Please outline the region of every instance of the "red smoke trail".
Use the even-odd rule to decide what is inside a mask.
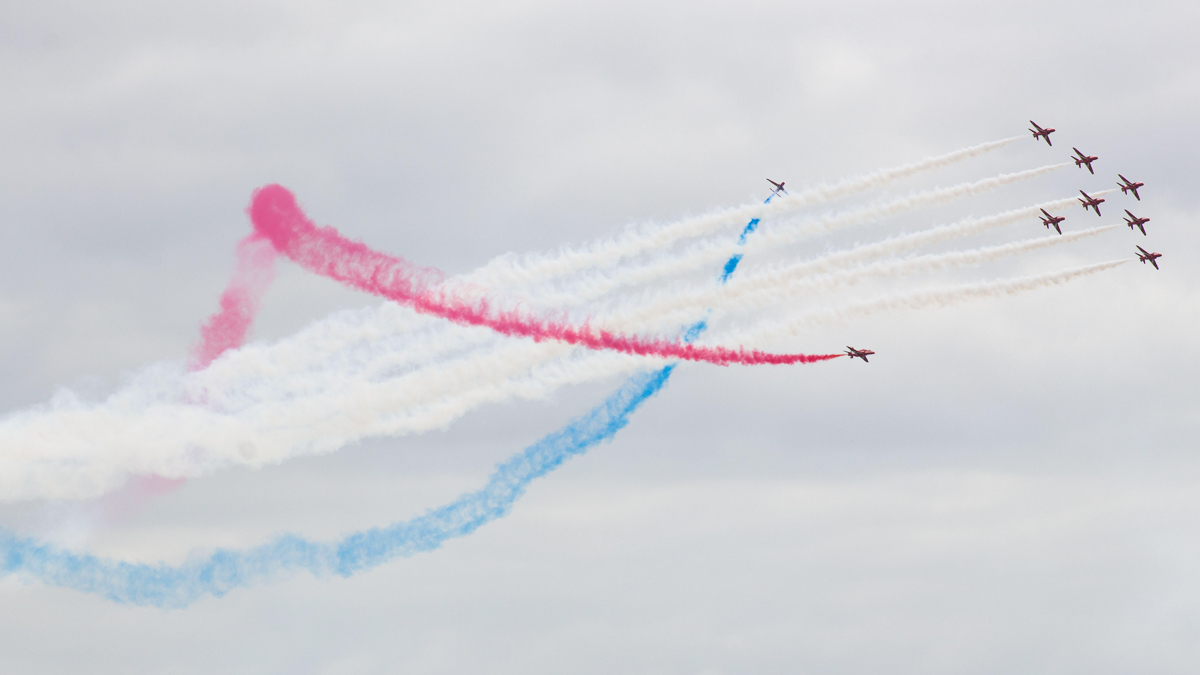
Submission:
[[[257,233],[270,240],[276,250],[309,271],[363,291],[390,299],[422,312],[466,325],[485,326],[505,335],[531,338],[537,341],[550,339],[597,349],[608,349],[632,354],[708,362],[720,365],[739,364],[747,365],[809,363],[836,358],[843,354],[775,354],[754,350],[699,346],[682,342],[623,335],[609,331],[548,321],[514,310],[494,310],[486,298],[471,299],[459,297],[436,287],[444,278],[436,269],[419,267],[399,258],[375,251],[363,244],[346,239],[332,227],[318,227],[306,217],[290,191],[279,185],[267,185],[255,191],[248,212]]]
[[[242,345],[261,303],[261,299],[274,277],[274,261],[277,254],[270,241],[258,233],[252,233],[238,242],[236,267],[228,285],[219,300],[220,310],[200,326],[201,340],[193,349],[189,359],[188,368],[193,371],[203,370],[225,351]]]

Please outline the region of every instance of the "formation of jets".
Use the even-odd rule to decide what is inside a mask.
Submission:
[[[1140,202],[1139,188],[1144,187],[1144,183],[1130,180],[1121,174],[1117,174],[1118,179],[1117,185],[1123,195],[1131,194]],[[1073,146],[1074,155],[1070,156],[1078,168],[1086,167],[1091,175],[1095,174],[1092,163],[1098,160],[1097,156],[1087,155]],[[1098,217],[1101,216],[1100,205],[1107,200],[1092,196],[1080,189],[1081,196],[1078,200],[1085,210],[1092,209]],[[1145,224],[1151,219],[1137,216],[1125,209],[1124,222],[1132,231],[1135,227],[1146,237]],[[1063,234],[1060,225],[1066,216],[1053,216],[1043,208],[1039,217],[1046,228],[1054,227],[1058,234]],[[1042,127],[1030,120],[1032,127],[1029,131],[1033,134],[1034,140],[1044,139],[1048,146],[1052,146],[1049,136],[1055,129]],[[1160,269],[1156,261],[1163,254],[1147,251],[1138,245],[1138,258],[1142,263],[1150,262],[1156,269]]]
[[[1123,195],[1132,194],[1136,200],[1141,201],[1138,189],[1144,187],[1145,183],[1132,181],[1121,174],[1117,174],[1119,180],[1117,185]],[[1086,167],[1091,175],[1096,175],[1092,163],[1098,160],[1099,156],[1087,155],[1073,146],[1074,155],[1070,156],[1078,168]],[[1100,206],[1106,199],[1092,196],[1083,190],[1079,190],[1082,197],[1078,199],[1085,211],[1090,208],[1100,217]],[[1057,130],[1050,127],[1043,127],[1030,120],[1032,134],[1035,141],[1044,140],[1050,148],[1054,146],[1049,136]],[[1042,215],[1038,217],[1047,229],[1053,227],[1058,234],[1063,234],[1060,225],[1067,217],[1053,215],[1044,209],[1040,209]],[[1151,219],[1137,216],[1125,209],[1125,222],[1132,231],[1135,226],[1145,236],[1145,224]],[[1136,246],[1139,260],[1143,263],[1150,263],[1156,270],[1160,269],[1156,260],[1163,254],[1148,251],[1140,246]],[[871,350],[847,346],[845,354],[852,359],[859,358],[868,363],[868,356],[876,354]],[[773,189],[771,197],[781,193],[786,194],[783,181],[778,182],[767,179]]]

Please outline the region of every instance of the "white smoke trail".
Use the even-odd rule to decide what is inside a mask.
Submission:
[[[875,205],[866,206],[803,220],[797,223],[760,228],[755,239],[743,245],[723,240],[702,242],[678,254],[663,255],[642,266],[620,268],[608,274],[588,275],[560,290],[532,290],[527,294],[536,305],[562,307],[601,297],[621,287],[645,283],[690,272],[720,263],[741,252],[748,255],[843,228],[870,222],[920,208],[943,205],[958,199],[976,195],[1016,182],[1029,179],[1071,164],[1067,162],[993,177],[973,182],[922,191]]]
[[[169,477],[200,476],[230,465],[262,466],[305,454],[330,452],[362,438],[423,432],[443,426],[476,406],[514,398],[542,398],[562,386],[630,372],[661,360],[582,350],[561,344],[499,339],[494,349],[479,351],[381,381],[363,375],[369,367],[318,373],[305,387],[296,373],[281,385],[274,376],[288,359],[280,355],[264,363],[265,348],[239,355],[243,363],[227,365],[261,376],[250,389],[214,387],[214,378],[163,367],[147,370],[137,382],[99,405],[60,397],[44,408],[8,417],[2,425],[3,451],[0,455],[0,499],[81,498],[96,496],[119,485],[127,474],[154,473]],[[917,308],[975,297],[1011,293],[1067,280],[1120,262],[1035,277],[913,293],[808,315],[760,328],[746,343],[793,334],[814,322],[897,308]],[[209,398],[204,406],[186,402],[202,394]]]
[[[1001,297],[1063,283],[1115,267],[1131,261],[1131,259],[1122,259],[1060,271],[1022,277],[897,293],[872,300],[808,312],[785,321],[772,323],[765,322],[756,327],[729,333],[721,337],[725,341],[747,340],[756,344],[795,337],[805,330],[817,325],[845,322],[884,311],[919,310],[934,307],[944,307],[970,300]]]
[[[200,373],[186,373],[176,364],[150,367],[104,402],[87,403],[64,392],[45,406],[13,414],[0,421],[0,500],[93,497],[119,486],[127,475],[152,473],[168,477],[195,477],[232,465],[261,466],[304,454],[330,452],[362,438],[416,433],[442,427],[478,405],[514,398],[542,398],[562,386],[629,372],[664,361],[603,352],[589,352],[561,344],[501,338],[487,329],[461,327],[418,316],[387,302],[376,310],[339,314],[274,345],[252,345],[228,353]],[[657,311],[623,319],[632,328],[678,324],[684,315],[694,317],[709,303],[727,307],[718,296],[680,296],[672,300],[670,323]],[[1043,168],[909,196],[902,210],[936,203],[956,191],[968,195],[1057,167]],[[759,290],[746,285],[736,292],[756,303],[766,302],[772,292],[765,277]],[[877,273],[903,273],[906,268],[879,265]],[[632,311],[644,300],[626,299],[623,304]],[[795,283],[776,278],[782,293]],[[834,219],[820,221],[826,229]]]
[[[615,330],[646,330],[651,327],[677,325],[707,308],[715,312],[735,308],[742,311],[757,310],[790,300],[801,294],[835,289],[873,277],[906,275],[982,264],[1004,258],[1089,238],[1120,227],[1120,225],[1108,225],[1060,235],[1051,235],[976,249],[881,261],[831,273],[814,274],[814,269],[823,266],[807,262],[777,267],[746,274],[723,285],[714,285],[708,288],[654,294],[643,299],[636,308],[627,309],[609,318],[597,319]]]
[[[494,259],[470,275],[467,281],[495,288],[529,283],[540,284],[557,277],[573,274],[585,269],[611,266],[623,259],[651,251],[664,249],[681,239],[699,236],[727,227],[742,226],[750,219],[776,216],[885,185],[893,181],[950,165],[1003,147],[1024,137],[1013,137],[984,143],[901,166],[882,170],[844,180],[832,185],[819,185],[794,194],[781,194],[766,204],[750,204],[666,225],[639,230],[631,230],[614,239],[598,241],[589,246],[521,257],[505,256]]]

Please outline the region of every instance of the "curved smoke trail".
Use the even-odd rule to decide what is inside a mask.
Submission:
[[[319,228],[305,216],[288,190],[278,185],[268,185],[256,191],[249,208],[251,218],[257,232],[270,239],[276,250],[309,271],[362,291],[401,303],[419,312],[441,317],[462,325],[485,326],[507,336],[558,341],[594,349],[612,350],[636,355],[706,362],[718,365],[807,364],[838,358],[843,354],[778,354],[742,348],[696,345],[684,342],[624,335],[607,330],[538,318],[518,310],[496,310],[486,297],[470,297],[437,288],[444,278],[435,270],[416,266],[399,258],[377,252],[361,243],[348,240],[331,227]]]
[[[0,530],[0,572],[27,574],[50,584],[103,595],[114,601],[161,606],[183,607],[207,595],[219,597],[233,589],[257,583],[289,570],[306,570],[318,576],[332,572],[344,576],[380,565],[392,559],[434,549],[450,538],[465,536],[488,522],[506,515],[531,481],[555,469],[567,459],[613,437],[641,405],[665,386],[675,366],[671,364],[657,371],[633,376],[598,406],[498,466],[481,490],[461,496],[456,501],[411,520],[348,535],[335,544],[313,542],[294,535],[285,535],[268,544],[243,551],[217,550],[205,560],[174,567],[103,560],[96,556],[71,552],[27,537],[18,537]],[[707,328],[705,322],[698,322],[685,331],[684,340],[691,341]],[[743,231],[740,242],[752,231],[758,221],[752,221]],[[722,280],[727,280],[733,269],[727,264]]]

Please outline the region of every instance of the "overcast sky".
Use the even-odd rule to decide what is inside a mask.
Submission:
[[[102,394],[148,363],[184,359],[228,278],[252,189],[273,181],[292,188],[315,220],[420,263],[463,273],[502,253],[547,250],[766,196],[764,176],[801,187],[1020,133],[1031,118],[1058,129],[1053,150],[1028,139],[984,159],[894,185],[871,199],[1064,160],[1071,144],[1100,157],[1095,178],[1069,166],[1034,184],[813,244],[812,250],[1113,185],[1117,172],[1146,183],[1140,204],[1114,194],[1104,220],[1126,206],[1153,219],[1146,238],[1124,229],[1041,257],[949,275],[972,280],[1128,257],[1135,243],[1163,253],[1161,272],[1137,263],[1037,293],[819,328],[802,340],[809,352],[865,345],[880,353],[870,361],[787,368],[685,366],[618,437],[535,483],[509,516],[443,547],[346,579],[296,574],[178,610],[133,607],[19,578],[0,579],[0,669],[6,672],[337,673],[960,673],[1189,673],[1198,660],[1200,464],[1197,460],[1200,305],[1197,113],[1200,7],[1178,2],[1113,3],[647,2],[449,2],[7,3],[0,6],[0,224],[0,411],[40,404],[62,387]],[[217,546],[253,546],[282,531],[322,539],[407,518],[479,486],[494,465],[598,402],[619,379],[563,390],[550,400],[482,407],[442,432],[376,441],[262,470],[230,469],[150,500],[0,505],[0,524],[81,550],[142,562],[177,561]],[[277,340],[335,311],[378,304],[283,263],[255,329],[255,340]]]

